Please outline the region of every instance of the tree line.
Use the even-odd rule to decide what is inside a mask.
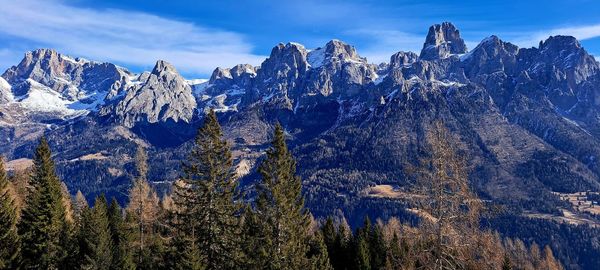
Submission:
[[[123,209],[113,197],[110,201],[103,195],[96,197],[92,208],[80,191],[72,199],[66,187],[56,174],[49,143],[42,137],[34,153],[33,166],[28,174],[8,176],[0,158],[0,269],[562,269],[549,247],[527,246],[519,239],[501,239],[497,233],[479,228],[479,214],[482,204],[469,188],[463,162],[451,146],[450,135],[440,122],[428,135],[430,158],[424,159],[414,171],[417,179],[413,193],[414,208],[409,209],[421,219],[417,227],[403,224],[397,219],[372,223],[367,217],[362,227],[353,232],[342,217],[315,220],[304,204],[301,179],[296,172],[296,162],[286,144],[284,128],[276,124],[271,145],[258,169],[261,179],[256,185],[256,197],[247,202],[238,187],[230,145],[225,139],[215,113],[211,111],[194,139],[194,145],[182,167],[181,178],[173,183],[171,193],[160,198],[148,182],[147,153],[139,146],[134,159],[136,171],[127,206]]]

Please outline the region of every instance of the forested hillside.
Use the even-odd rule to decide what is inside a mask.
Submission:
[[[115,199],[99,194],[91,206],[80,191],[73,199],[57,174],[50,147],[43,136],[35,150],[32,168],[25,172],[8,175],[0,162],[0,269],[352,269],[562,269],[550,246],[526,245],[521,239],[501,237],[499,233],[481,226],[481,216],[489,206],[471,191],[464,157],[456,154],[455,143],[442,122],[432,123],[436,127],[427,134],[428,155],[412,171],[416,180],[411,191],[412,196],[406,203],[416,222],[402,223],[397,217],[373,222],[366,216],[363,225],[352,231],[343,215],[316,220],[305,206],[301,180],[296,171],[296,162],[286,144],[286,132],[280,124],[276,125],[271,144],[259,166],[260,179],[250,200],[239,187],[232,160],[231,145],[225,140],[214,110],[210,111],[194,140],[194,145],[181,167],[180,179],[174,182],[169,193],[161,198],[147,180],[148,156],[143,147],[139,145],[135,158],[135,178],[128,195],[128,204],[122,207]]]

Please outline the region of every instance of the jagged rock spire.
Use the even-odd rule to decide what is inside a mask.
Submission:
[[[430,27],[422,50],[420,56],[421,59],[426,60],[431,60],[445,58],[453,54],[462,54],[467,52],[467,48],[464,41],[460,36],[459,30],[450,22],[445,22],[441,24],[436,24]]]

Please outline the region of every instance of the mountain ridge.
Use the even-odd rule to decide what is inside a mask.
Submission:
[[[339,40],[333,40],[318,48],[310,50],[297,43],[278,43],[260,66],[240,64],[230,68],[216,68],[207,81],[185,80],[171,64],[159,59],[152,71],[135,74],[115,65],[68,57],[50,49],[28,53],[20,64],[7,70],[0,79],[0,134],[8,139],[0,143],[0,151],[11,159],[26,158],[35,138],[44,133],[55,148],[60,172],[72,190],[81,189],[86,193],[105,192],[121,193],[129,184],[128,166],[135,145],[143,142],[153,153],[153,162],[162,166],[151,170],[151,179],[161,184],[178,178],[171,169],[176,168],[205,112],[211,108],[218,112],[227,138],[232,143],[242,182],[251,185],[256,176],[254,165],[260,159],[274,122],[278,121],[286,128],[291,145],[299,160],[309,205],[320,209],[315,214],[324,214],[339,208],[363,206],[345,206],[345,196],[355,196],[360,203],[371,200],[360,193],[370,186],[381,184],[407,185],[410,181],[409,168],[425,155],[423,135],[434,120],[442,120],[460,143],[460,152],[468,157],[472,181],[484,198],[513,206],[518,205],[534,211],[554,211],[565,206],[550,192],[577,192],[600,189],[600,169],[597,158],[600,154],[600,100],[597,95],[600,84],[600,64],[572,37],[557,36],[549,38],[533,48],[520,48],[493,35],[483,40],[469,52],[456,27],[449,22],[430,27],[420,54],[401,51],[390,56],[389,63],[373,64],[359,54],[354,47]],[[27,96],[55,97],[57,110],[36,110]],[[103,160],[80,160],[79,157],[103,152]],[[99,174],[90,176],[84,170],[95,170]]]

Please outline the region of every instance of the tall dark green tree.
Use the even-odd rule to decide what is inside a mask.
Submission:
[[[324,241],[321,231],[317,231],[309,237],[309,250],[307,256],[309,260],[310,264],[310,269],[315,270],[333,270],[328,253],[327,247]]]
[[[112,264],[113,252],[112,240],[109,222],[107,203],[103,194],[95,199],[94,207],[91,211],[84,213],[83,220],[82,229],[84,240],[84,247],[81,248],[83,262],[82,260],[83,269],[110,269]]]
[[[131,235],[126,227],[123,216],[123,211],[114,197],[108,209],[108,217],[109,225],[112,241],[112,264],[110,268],[115,270],[120,269],[126,270],[129,269],[135,269],[135,265],[133,261],[133,255],[130,248]]]
[[[386,253],[387,249],[385,240],[380,226],[374,225],[368,233],[370,253],[370,261],[372,269],[382,269],[385,265],[386,257]]]
[[[262,180],[258,188],[259,193],[256,205],[257,214],[262,222],[262,227],[265,237],[263,241],[269,257],[269,265],[264,266],[269,269],[300,269],[307,268],[309,262],[306,255],[309,249],[307,238],[310,224],[308,211],[304,208],[304,200],[301,190],[301,179],[296,174],[296,162],[287,147],[283,128],[277,123],[275,130],[272,145],[266,152],[266,158],[259,167]]]
[[[19,239],[16,228],[16,223],[17,219],[16,214],[16,207],[14,203],[14,199],[10,193],[8,185],[9,184],[4,166],[4,160],[0,155],[0,269],[5,269],[16,268],[18,261],[18,257],[20,249]]]
[[[243,237],[242,252],[244,256],[243,263],[249,269],[263,269],[268,263],[269,256],[265,247],[270,245],[265,245],[265,239],[262,228],[262,222],[257,215],[251,205],[247,204],[243,211],[243,216],[242,233]]]
[[[18,231],[22,239],[21,268],[54,269],[60,267],[68,253],[64,243],[68,241],[64,237],[69,235],[68,225],[65,219],[65,211],[61,189],[61,183],[55,172],[54,163],[51,157],[51,151],[46,139],[42,137],[35,151],[33,162],[33,168],[29,184],[27,203],[21,214],[21,219],[18,225]]]
[[[239,218],[240,204],[235,201],[237,197],[237,183],[234,172],[230,147],[223,137],[222,131],[217,119],[215,112],[211,110],[206,116],[204,124],[199,130],[195,140],[195,144],[187,160],[183,165],[184,174],[180,185],[175,185],[175,204],[179,210],[181,230],[191,236],[200,250],[203,265],[208,269],[227,269],[236,268],[240,260],[241,243]]]
[[[355,247],[354,268],[362,270],[371,270],[370,253],[368,234],[364,231],[360,231],[357,235],[355,239],[355,244],[354,242]]]
[[[503,260],[502,266],[502,270],[512,270],[513,268],[511,261],[508,254],[505,254]]]

